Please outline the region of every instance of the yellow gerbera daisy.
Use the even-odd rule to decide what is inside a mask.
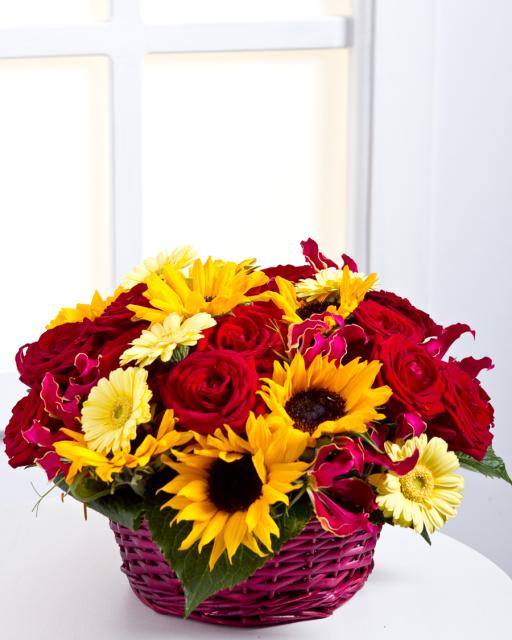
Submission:
[[[296,285],[278,276],[276,280],[278,292],[267,292],[260,295],[259,299],[271,300],[284,312],[283,321],[290,323],[301,323],[315,313],[331,312],[346,318],[355,310],[368,291],[375,283],[377,279],[377,274],[373,273],[366,277],[351,271],[346,265],[343,269],[328,268],[318,272],[314,278],[303,279]]]
[[[319,354],[307,368],[302,354],[297,353],[290,364],[281,365],[276,360],[272,379],[262,379],[265,384],[260,392],[272,415],[279,415],[290,426],[310,434],[314,439],[324,434],[333,434],[345,432],[354,432],[361,433],[366,431],[368,422],[385,418],[376,408],[384,405],[393,393],[388,386],[372,388],[381,365],[378,361],[362,362],[357,358],[340,367]]]
[[[169,265],[164,266],[162,273],[163,279],[152,273],[147,279],[147,290],[144,294],[148,299],[151,306],[128,305],[129,309],[135,313],[136,317],[153,322],[163,322],[170,313],[175,312],[184,317],[189,317],[201,312],[206,312],[213,316],[226,314],[237,305],[251,301],[252,297],[244,295],[251,289],[266,283],[269,278],[261,271],[248,272],[237,263],[215,261],[210,258],[204,263],[197,259],[189,270],[188,278],[179,270]]]
[[[128,290],[140,283],[145,282],[151,274],[162,275],[163,269],[167,264],[177,269],[182,269],[188,267],[197,258],[197,252],[192,246],[184,246],[174,250],[170,254],[166,251],[161,251],[154,257],[147,258],[142,265],[135,267],[131,272],[126,275],[121,284],[121,286],[124,290]]]
[[[203,336],[202,331],[215,325],[216,321],[207,313],[199,313],[184,320],[178,313],[173,312],[161,323],[154,323],[149,330],[144,330],[140,337],[131,342],[132,346],[123,353],[120,358],[120,363],[122,367],[132,361],[141,366],[146,367],[159,358],[164,362],[169,362],[177,346],[194,346]]]
[[[80,322],[86,319],[93,320],[101,315],[106,308],[114,299],[116,294],[107,298],[104,301],[99,292],[95,291],[90,304],[81,303],[77,304],[75,308],[62,308],[57,315],[46,327],[47,330],[69,322]]]
[[[284,427],[272,431],[264,416],[255,417],[252,413],[246,424],[247,440],[237,435],[227,426],[225,432],[218,428],[214,435],[203,436],[195,433],[198,443],[192,453],[174,452],[177,462],[162,458],[178,475],[160,490],[175,495],[161,507],[170,507],[178,511],[174,521],[192,521],[193,525],[190,533],[183,541],[179,549],[186,550],[199,541],[199,553],[208,542],[214,541],[209,561],[211,571],[221,555],[226,549],[230,562],[241,544],[260,556],[265,555],[260,548],[258,542],[272,553],[271,535],[280,536],[280,531],[270,512],[271,505],[279,502],[289,505],[288,494],[298,488],[297,483],[309,466],[306,462],[297,461],[307,447],[308,435]]]
[[[447,443],[437,436],[428,441],[426,434],[413,438],[402,445],[386,442],[385,450],[394,462],[410,457],[417,448],[419,452],[419,458],[415,467],[407,474],[401,477],[391,472],[370,475],[368,480],[376,487],[379,494],[376,499],[379,506],[386,517],[392,517],[394,523],[404,527],[413,527],[420,534],[424,528],[430,533],[444,525],[447,520],[455,516],[457,508],[461,502],[464,483],[463,476],[452,473],[459,468],[458,456],[447,450]]]
[[[187,443],[192,437],[191,432],[179,432],[175,430],[175,420],[173,410],[166,410],[160,423],[156,437],[148,434],[134,452],[120,451],[112,455],[107,456],[92,450],[88,446],[83,434],[67,429],[61,429],[71,440],[60,441],[55,444],[55,450],[61,457],[71,463],[66,479],[67,485],[71,484],[78,473],[85,467],[90,467],[94,469],[99,478],[108,483],[112,482],[114,473],[119,473],[125,469],[129,469],[145,467],[154,459],[173,448]]]
[[[111,372],[108,378],[101,378],[96,386],[92,388],[87,399],[84,403],[81,416],[82,430],[89,448],[101,454],[116,453],[121,450],[130,451],[130,441],[137,436],[137,425],[148,422],[151,418],[151,414],[149,402],[153,394],[147,385],[147,370],[140,368],[130,367],[125,370],[119,368]]]

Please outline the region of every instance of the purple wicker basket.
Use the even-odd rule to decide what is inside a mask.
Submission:
[[[203,602],[190,617],[203,622],[244,627],[268,626],[326,617],[348,600],[363,586],[373,568],[373,554],[379,533],[359,532],[345,538],[336,538],[323,530],[316,520],[312,520],[300,535],[286,543],[278,554],[271,558],[246,581],[229,590],[218,592]],[[127,576],[132,589],[140,600],[156,612],[182,617],[184,609],[184,596],[180,582],[153,541],[150,532],[145,524],[136,532],[112,522],[111,526],[120,549],[123,562],[121,569]]]

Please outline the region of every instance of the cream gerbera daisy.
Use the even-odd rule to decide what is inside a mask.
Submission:
[[[324,303],[329,300],[336,308],[336,313],[346,317],[355,310],[368,291],[375,283],[377,279],[377,273],[367,275],[351,272],[346,264],[342,269],[331,267],[318,271],[313,278],[307,278],[299,281],[296,286],[297,297],[308,303]]]
[[[271,514],[271,506],[279,502],[289,504],[288,494],[298,488],[302,477],[309,465],[298,460],[306,448],[308,439],[306,434],[283,427],[272,431],[264,415],[256,417],[251,413],[246,426],[247,440],[237,435],[227,426],[225,431],[217,429],[214,435],[203,436],[195,433],[198,444],[191,453],[174,452],[177,462],[162,458],[178,475],[160,490],[175,495],[161,507],[170,507],[178,511],[174,521],[191,521],[193,525],[190,533],[183,541],[179,549],[186,550],[199,541],[199,552],[209,543],[214,540],[208,565],[211,571],[222,553],[226,551],[230,562],[241,544],[260,556],[266,555],[259,547],[259,543],[272,553],[271,535],[280,536],[280,531]]]
[[[283,311],[283,321],[293,324],[300,324],[314,314],[329,312],[346,318],[357,308],[369,289],[373,286],[377,279],[377,275],[373,273],[366,277],[350,271],[347,265],[343,269],[327,268],[317,273],[315,277],[301,280],[297,285],[277,275],[275,280],[278,290],[261,293],[256,300],[270,300]]]
[[[81,419],[84,438],[89,448],[101,454],[114,453],[130,450],[130,442],[137,436],[137,425],[148,422],[151,418],[151,414],[149,402],[153,394],[147,385],[147,370],[140,368],[130,367],[125,370],[119,368],[111,372],[108,379],[104,378],[100,379],[96,386],[92,388],[83,406]]]
[[[197,256],[197,252],[192,246],[184,246],[174,250],[173,252],[162,251],[154,257],[147,258],[142,265],[135,267],[131,272],[126,275],[121,284],[121,286],[124,290],[128,290],[140,283],[145,282],[150,275],[153,273],[161,277],[164,266],[170,265],[178,269],[186,268],[193,263]]]
[[[166,317],[163,323],[154,323],[149,330],[144,330],[140,337],[131,342],[132,346],[121,355],[120,362],[123,366],[133,361],[139,366],[146,367],[159,358],[164,362],[168,362],[172,357],[177,346],[194,346],[203,336],[202,331],[215,325],[216,321],[209,314],[202,312],[184,320],[178,313],[174,312]]]
[[[386,452],[394,462],[409,458],[417,448],[420,452],[416,467],[402,477],[390,472],[370,475],[368,480],[376,487],[379,495],[375,499],[386,517],[392,517],[394,523],[404,527],[412,527],[420,534],[425,527],[429,534],[442,527],[447,520],[455,516],[457,508],[461,502],[464,483],[464,477],[454,473],[459,467],[457,456],[447,450],[447,443],[438,436],[428,440],[426,434],[408,440],[404,445],[386,442],[385,446]]]
[[[315,439],[324,434],[333,434],[351,431],[361,433],[366,431],[368,422],[384,419],[384,415],[377,410],[385,404],[393,393],[388,386],[372,387],[381,366],[379,361],[362,362],[357,358],[343,365],[338,365],[319,354],[307,368],[302,354],[296,353],[290,365],[285,363],[283,367],[277,360],[274,364],[273,378],[262,379],[265,384],[260,392],[272,415],[280,416],[290,427],[309,433]]]

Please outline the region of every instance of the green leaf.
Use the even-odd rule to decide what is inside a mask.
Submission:
[[[313,508],[309,496],[305,493],[301,498],[294,503],[292,507],[284,511],[281,517],[276,517],[276,521],[279,527],[281,534],[279,539],[274,543],[273,548],[277,551],[288,540],[293,538],[300,534],[313,515]]]
[[[110,487],[105,483],[97,479],[91,477],[87,477],[85,472],[77,475],[71,485],[66,484],[63,476],[59,476],[54,480],[54,484],[67,494],[69,494],[82,503],[86,503],[111,493]]]
[[[122,487],[112,494],[110,489],[101,488],[100,483],[104,487],[108,486],[89,477],[85,483],[83,478],[78,482],[73,482],[71,486],[67,485],[64,478],[60,477],[55,480],[55,484],[63,491],[84,504],[89,508],[98,512],[115,522],[136,531],[140,526],[145,509],[145,504],[141,497],[136,494],[128,487]]]
[[[87,502],[87,507],[92,509],[104,515],[114,522],[133,530],[138,530],[141,524],[142,518],[146,509],[146,505],[142,498],[135,494],[130,488],[117,490],[115,494],[102,497],[96,500]]]
[[[422,531],[420,535],[431,547],[431,540],[427,530],[425,526],[424,526]]]
[[[473,457],[461,452],[456,452],[456,454],[462,467],[482,474],[488,477],[499,478],[504,480],[510,484],[512,484],[512,480],[507,471],[503,459],[496,455],[492,446],[489,446],[485,455],[481,461],[475,460]]]
[[[192,526],[190,522],[174,523],[171,529],[170,524],[177,512],[169,508],[160,510],[161,502],[155,502],[147,510],[146,515],[154,540],[182,583],[186,598],[185,617],[187,617],[207,598],[218,591],[231,588],[247,579],[272,556],[260,557],[241,545],[229,564],[226,552],[222,554],[211,572],[208,565],[213,542],[204,547],[201,554],[197,549],[197,544],[187,551],[178,551],[182,541],[188,534]],[[273,547],[276,552],[289,539],[299,534],[311,517],[312,511],[310,500],[307,494],[291,508],[280,515],[276,520],[282,535],[273,541]]]
[[[190,350],[190,347],[182,345],[180,345],[175,348],[170,360],[172,363],[176,363],[184,359],[188,354]]]

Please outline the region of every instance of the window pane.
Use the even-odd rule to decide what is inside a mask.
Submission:
[[[141,13],[144,20],[149,23],[202,22],[258,20],[275,19],[302,19],[321,16],[346,14],[350,12],[352,1],[348,0],[141,0]]]
[[[238,259],[255,254],[261,265],[300,258],[299,241],[309,235],[317,237],[326,249],[339,252],[344,240],[348,50],[324,51],[157,55],[147,57],[144,78],[144,248],[146,256],[180,244],[194,244],[204,255],[213,254],[230,259]]]
[[[110,242],[109,63],[106,57],[0,61],[0,85],[3,97],[0,103],[0,174],[3,178],[0,193],[0,208],[3,223],[0,238],[0,267],[3,301],[11,311],[3,314],[0,336],[0,370],[14,369],[15,347],[36,338],[61,307],[89,301],[95,288],[104,293],[110,289]]]
[[[38,27],[88,24],[95,22],[108,20],[110,16],[109,0],[0,0],[0,28],[11,27]]]

